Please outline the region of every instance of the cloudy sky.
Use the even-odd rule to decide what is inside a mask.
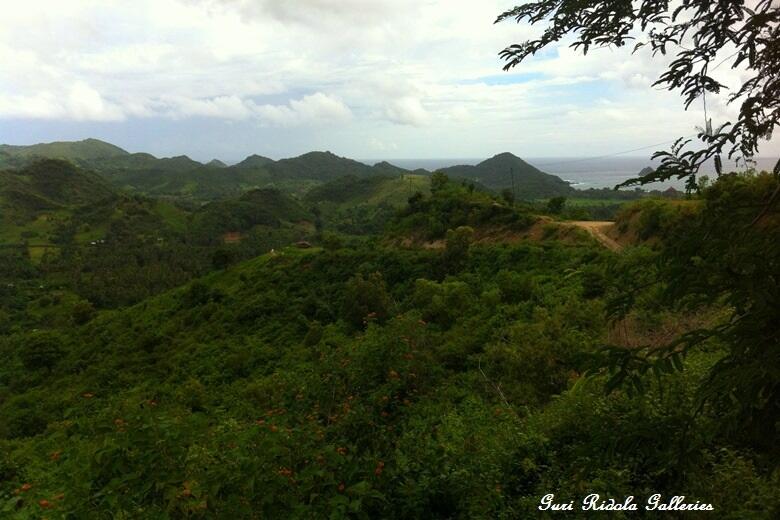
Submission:
[[[684,112],[678,96],[649,87],[663,66],[646,55],[601,49],[584,58],[562,45],[506,73],[497,54],[504,46],[524,39],[538,29],[511,23],[492,25],[497,15],[516,2],[493,0],[0,0],[0,142],[16,144],[97,137],[134,151],[148,151],[159,156],[187,154],[196,159],[238,160],[252,152],[278,158],[321,149],[356,158],[412,158],[485,157],[507,150],[522,156],[592,156],[643,147],[693,133],[704,117],[700,106]],[[714,98],[708,103],[715,119],[728,117],[730,108]],[[764,147],[765,155],[780,155],[778,139]],[[725,81],[739,81],[738,74],[725,70]]]

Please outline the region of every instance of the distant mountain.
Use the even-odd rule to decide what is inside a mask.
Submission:
[[[100,176],[83,170],[67,161],[56,159],[41,159],[20,170],[12,170],[0,171],[0,204],[27,213],[42,209],[51,209],[59,207],[93,203],[111,196],[114,192]]]
[[[500,190],[506,188],[512,188],[514,175],[514,185],[518,198],[529,199],[573,194],[574,189],[565,181],[556,176],[545,173],[510,153],[503,153],[495,156],[474,166],[468,165],[455,166],[439,170],[453,178],[460,178],[476,181],[494,190]]]
[[[26,146],[0,145],[0,151],[17,158],[43,158],[62,159],[74,161],[86,161],[113,158],[129,155],[127,151],[114,145],[95,139],[87,139],[82,141],[72,142],[60,142],[44,143]]]
[[[236,165],[228,166],[215,159],[205,165],[186,156],[159,158],[147,153],[130,153],[116,146],[94,139],[75,142],[60,142],[23,146],[0,145],[0,167],[20,167],[39,157],[66,159],[86,169],[99,173],[115,187],[148,195],[178,196],[203,201],[235,196],[252,189],[270,187],[302,196],[314,187],[346,177],[369,178],[378,176],[393,178],[410,175],[427,176],[429,172],[422,170],[409,171],[385,161],[372,166],[328,152],[310,152],[297,157],[277,161],[258,155],[251,155]],[[441,170],[452,178],[465,180],[497,191],[514,185],[518,198],[530,199],[572,194],[574,189],[558,177],[543,172],[510,153],[503,153],[473,166],[454,166]],[[359,189],[354,183],[346,189]]]
[[[382,161],[373,165],[372,168],[375,172],[383,175],[398,176],[410,173],[412,173],[411,171],[397,166],[390,163],[386,161]],[[417,169],[414,173],[419,174],[425,174],[430,173],[426,171]]]
[[[307,179],[325,182],[348,175],[363,176],[369,176],[376,173],[369,165],[350,159],[344,158],[328,152],[310,152],[298,157],[280,160],[266,165],[266,168],[274,179]]]
[[[98,175],[81,169],[67,161],[55,159],[46,159],[35,161],[20,170],[0,170],[0,243],[13,244],[28,240],[47,243],[62,229],[66,228],[74,210],[79,207],[100,205],[114,198],[115,194],[108,184]]]
[[[262,168],[266,165],[274,162],[272,159],[258,155],[254,154],[247,157],[247,158],[233,166],[235,168]]]

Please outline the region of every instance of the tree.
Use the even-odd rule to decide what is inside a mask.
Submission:
[[[550,198],[547,204],[547,211],[554,214],[558,214],[562,212],[567,200],[566,197],[560,196],[556,197]]]
[[[436,193],[440,191],[448,184],[449,180],[447,175],[439,171],[432,173],[430,178],[431,190],[432,193]]]
[[[756,207],[776,189],[777,182],[769,173],[756,176],[725,175],[703,193],[700,207],[693,212],[679,214],[676,218],[664,217],[663,234],[665,247],[651,256],[628,257],[613,284],[621,289],[609,301],[610,315],[621,319],[632,309],[649,305],[667,309],[681,315],[699,316],[718,311],[719,317],[694,329],[685,332],[668,342],[652,343],[640,348],[610,347],[607,365],[612,374],[607,388],[615,388],[620,385],[642,389],[641,374],[658,375],[684,369],[683,359],[689,354],[713,344],[722,346],[722,356],[698,388],[700,405],[707,404],[716,411],[721,427],[749,438],[751,445],[772,450],[780,422],[780,330],[777,320],[777,310],[780,305],[780,281],[777,276],[780,259],[780,229],[777,211],[758,225],[751,225]]]
[[[725,151],[733,158],[751,158],[758,152],[760,140],[769,139],[780,122],[780,4],[771,0],[758,0],[751,8],[742,0],[722,0],[716,3],[706,0],[682,0],[675,9],[668,0],[617,1],[595,0],[537,0],[513,8],[501,14],[495,22],[511,19],[546,24],[539,38],[508,46],[499,55],[506,61],[505,70],[515,67],[527,58],[571,34],[576,38],[571,45],[585,54],[593,47],[622,47],[638,38],[634,52],[648,45],[653,56],[676,52],[675,58],[654,84],[679,93],[684,97],[686,110],[695,101],[708,93],[717,94],[727,88],[718,78],[719,67],[728,62],[746,75],[740,86],[729,97],[729,103],[739,104],[739,115],[734,123],[726,122],[714,130],[709,120],[698,136],[705,146],[698,150],[684,150],[691,141],[680,138],[670,152],[658,152],[653,156],[663,161],[655,171],[623,184],[647,183],[676,177],[694,179],[703,162],[713,159],[720,171],[721,155]],[[771,202],[779,197],[776,191]]]
[[[715,304],[724,311],[722,320],[682,334],[666,345],[651,344],[642,349],[614,348],[610,353],[608,390],[628,382],[628,387],[642,391],[642,375],[682,370],[684,355],[713,341],[725,346],[725,354],[698,389],[701,403],[709,402],[716,409],[720,422],[753,437],[753,445],[772,449],[765,440],[776,438],[780,415],[780,335],[777,328],[779,244],[776,205],[780,192],[780,161],[771,175],[752,178],[724,175],[702,193],[702,206],[696,216],[672,223],[662,238],[665,244],[652,266],[641,260],[625,274],[637,287],[623,286],[610,305],[613,317],[623,316],[637,304],[637,295],[655,291],[661,305],[695,315]],[[649,45],[653,55],[675,52],[675,58],[654,84],[682,94],[686,110],[698,99],[727,88],[717,77],[719,66],[730,61],[732,67],[745,75],[740,86],[728,98],[740,107],[736,121],[713,128],[709,119],[697,135],[704,145],[697,150],[686,149],[691,141],[679,138],[670,151],[653,154],[662,160],[658,169],[623,184],[642,184],[676,177],[686,180],[687,191],[697,191],[696,175],[704,162],[712,159],[720,175],[722,153],[745,160],[757,154],[761,140],[768,139],[780,122],[780,3],[768,0],[758,0],[749,7],[743,0],[682,0],[673,8],[668,0],[613,1],[597,0],[538,0],[514,8],[498,16],[497,22],[508,19],[547,24],[540,37],[507,47],[500,54],[509,69],[567,35],[574,35],[573,47],[585,53],[592,47],[622,47],[639,36],[633,52]],[[650,227],[658,226],[659,213],[651,214]]]
[[[461,226],[453,230],[448,230],[446,236],[446,245],[442,255],[442,259],[444,271],[449,274],[453,274],[463,269],[468,258],[469,249],[473,238],[474,229],[468,226]]]
[[[342,305],[342,314],[345,320],[357,329],[364,328],[369,321],[383,322],[388,318],[390,313],[391,301],[384,278],[381,273],[375,272],[364,278],[360,273],[353,277],[346,283]]]
[[[19,353],[20,360],[26,369],[32,371],[44,369],[48,371],[57,363],[62,356],[64,352],[62,348],[62,338],[58,335],[54,333],[41,331],[30,334],[20,346]]]
[[[515,197],[513,192],[510,188],[506,188],[501,191],[501,196],[506,203],[510,205],[514,205],[515,199]]]
[[[225,269],[229,266],[236,261],[236,254],[235,250],[231,250],[226,248],[218,248],[212,255],[211,259],[213,268],[217,270],[221,270]]]

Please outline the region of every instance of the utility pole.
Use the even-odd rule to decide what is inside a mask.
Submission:
[[[512,167],[510,167],[510,172],[512,187],[512,206],[516,205],[515,204],[516,198],[515,184],[514,177],[514,172]]]

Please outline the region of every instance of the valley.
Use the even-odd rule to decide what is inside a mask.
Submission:
[[[107,512],[125,518],[382,517],[526,517],[537,512],[538,498],[549,489],[607,489],[613,494],[676,493],[710,497],[712,488],[731,490],[711,500],[743,517],[759,510],[745,496],[774,501],[776,488],[764,470],[774,447],[758,443],[760,454],[724,437],[712,446],[706,436],[741,421],[744,435],[759,435],[765,425],[752,405],[725,416],[715,403],[699,413],[696,397],[729,357],[728,340],[701,332],[710,327],[731,327],[729,298],[749,294],[734,286],[724,295],[677,298],[680,278],[697,287],[726,286],[733,277],[714,252],[729,249],[731,235],[754,217],[749,207],[735,208],[729,198],[762,200],[777,184],[770,174],[724,176],[708,190],[685,197],[655,192],[581,192],[506,153],[470,167],[410,172],[385,163],[371,166],[320,152],[278,161],[254,155],[238,165],[197,164],[185,158],[160,159],[93,141],[2,150],[5,163],[0,172],[0,395],[0,513],[10,518],[97,518]],[[776,213],[753,238],[763,254],[777,256]],[[683,369],[677,334],[692,341]],[[731,250],[740,263],[758,249]],[[726,211],[717,228],[703,227]],[[666,297],[682,305],[670,311]],[[678,465],[682,445],[689,457]]]

